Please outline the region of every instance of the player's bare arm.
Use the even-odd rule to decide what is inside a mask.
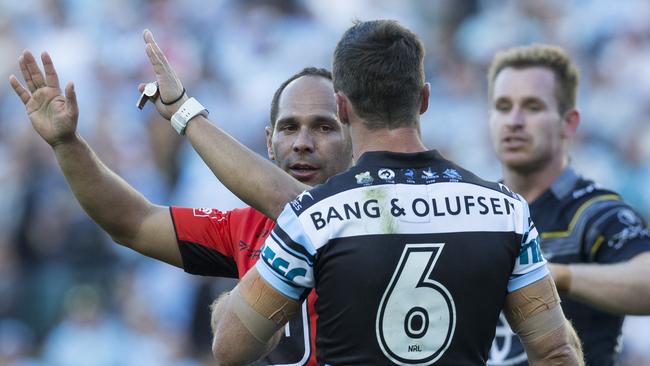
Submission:
[[[238,142],[224,131],[211,123],[206,117],[200,115],[191,119],[184,131],[189,141],[197,152],[219,180],[231,191],[248,204],[272,219],[277,218],[286,203],[310,187],[299,182],[265,159]],[[145,30],[143,34],[146,52],[155,74],[159,89],[159,96],[154,100],[157,111],[168,120],[190,98],[149,30]],[[174,104],[165,104],[161,101],[170,102],[176,100]],[[140,84],[140,90],[144,92],[144,84]]]
[[[76,131],[79,114],[75,89],[73,83],[68,83],[63,94],[59,85],[59,79],[50,55],[45,52],[40,56],[44,67],[42,72],[33,55],[28,50],[19,57],[19,64],[26,88],[13,74],[10,78],[10,84],[25,106],[28,115],[34,129],[52,148],[63,173],[73,193],[87,214],[118,242],[148,256],[159,259],[177,266],[182,265],[168,209],[154,205],[103,164],[83,138]]]
[[[520,338],[528,355],[528,359],[531,365],[584,365],[582,352],[579,340],[571,325],[565,318],[560,306],[560,299],[554,284],[549,275],[538,281],[508,294],[504,306],[504,312],[512,329]]]
[[[564,292],[570,297],[605,311],[615,314],[650,315],[650,253],[646,252],[638,255],[627,261],[613,264],[549,264],[549,269],[555,281],[559,291]]]
[[[254,266],[230,293],[220,296],[212,306],[211,323],[214,335],[213,342],[213,352],[218,365],[245,365],[262,357],[276,346],[280,338],[284,325],[300,310],[300,302],[287,297],[270,286],[259,274]]]

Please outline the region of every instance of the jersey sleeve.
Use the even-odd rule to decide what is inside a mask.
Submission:
[[[628,260],[637,255],[643,252],[650,251],[650,232],[646,222],[642,219],[640,215],[627,205],[621,202],[621,204],[609,208],[603,212],[599,213],[586,233],[585,238],[586,249],[589,255],[590,260],[599,263],[614,263]]]
[[[192,274],[221,277],[238,278],[238,272],[229,231],[229,212],[223,212],[216,209],[171,207],[170,210],[185,271]]]
[[[540,240],[538,232],[531,218],[528,206],[524,199],[521,198],[524,212],[523,219],[524,219],[523,232],[519,254],[516,259],[514,267],[508,283],[508,293],[513,292],[519,289],[535,282],[546,276],[550,273],[546,265],[546,260],[543,256],[540,247]]]
[[[299,219],[288,204],[277,220],[277,224],[263,246],[260,260],[256,263],[256,268],[262,277],[274,288],[285,295],[296,300],[301,300],[306,297],[310,289],[314,287],[314,263],[316,252]]]

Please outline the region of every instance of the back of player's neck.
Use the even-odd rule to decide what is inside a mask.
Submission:
[[[368,130],[364,128],[356,130],[351,129],[351,135],[354,152],[354,156],[359,156],[365,152],[372,151],[387,151],[409,153],[426,151],[427,149],[421,139],[419,131],[416,126],[410,126],[391,130],[387,129]]]

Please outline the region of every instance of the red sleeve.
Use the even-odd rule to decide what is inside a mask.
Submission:
[[[242,276],[246,271],[252,267],[259,257],[259,251],[270,231],[274,227],[274,222],[252,208],[243,208],[224,212],[216,209],[171,207],[170,210],[185,271],[189,273],[209,276],[237,278]]]

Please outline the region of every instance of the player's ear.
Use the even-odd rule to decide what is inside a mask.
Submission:
[[[348,112],[349,104],[348,106],[349,101],[344,94],[340,92],[335,93],[337,108],[337,112],[340,122],[346,125],[350,124],[349,123],[349,110]]]
[[[421,103],[419,113],[422,114],[426,112],[428,108],[430,92],[430,83],[426,82],[428,83],[425,83],[421,91]]]
[[[273,128],[270,126],[266,126],[265,130],[267,149],[267,153],[270,160],[275,160],[275,157],[272,146]]]
[[[578,110],[573,108],[564,113],[563,120],[563,137],[571,139],[575,134],[580,123],[580,118],[581,120],[580,114]]]

